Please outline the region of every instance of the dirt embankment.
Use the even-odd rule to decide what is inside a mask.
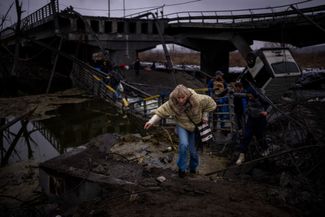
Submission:
[[[49,111],[57,109],[60,106],[64,104],[79,103],[86,101],[88,97],[85,92],[79,89],[70,89],[58,92],[51,94],[44,94],[25,96],[20,97],[0,98],[0,117],[3,118],[11,116],[17,117],[35,108],[37,108],[33,114],[32,119],[42,119],[51,118],[46,113]]]
[[[57,198],[56,200],[48,200],[41,192],[38,182],[38,172],[36,163],[26,163],[8,167],[1,171],[0,209],[2,214],[17,216],[24,216],[33,212],[35,216],[71,216],[75,217],[88,216],[99,216],[103,217],[114,216],[221,216],[229,217],[236,216],[258,217],[263,216],[285,217],[294,216],[301,216],[301,211],[285,203],[276,192],[281,191],[278,187],[260,184],[248,179],[235,178],[231,179],[218,176],[208,177],[203,174],[207,168],[200,170],[204,165],[200,165],[199,174],[189,175],[184,178],[179,178],[175,166],[176,149],[170,152],[164,152],[169,144],[156,137],[142,137],[138,135],[126,135],[108,147],[110,135],[102,135],[93,139],[86,145],[89,149],[69,159],[64,159],[58,167],[62,168],[63,164],[70,165],[66,169],[78,168],[92,161],[90,170],[92,174],[96,173],[108,177],[112,176],[131,184],[102,184],[102,193],[91,200],[85,201],[79,204],[72,204],[68,201]],[[217,157],[209,155],[208,148],[201,154],[202,164],[207,163],[206,158],[211,158],[210,167],[214,158],[214,166],[217,166]],[[158,181],[157,177],[165,177],[164,181]],[[67,188],[66,191],[72,190]]]

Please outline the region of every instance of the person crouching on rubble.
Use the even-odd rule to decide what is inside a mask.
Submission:
[[[244,136],[240,143],[239,150],[240,148],[240,152],[238,160],[236,161],[236,165],[241,165],[245,161],[245,157],[249,143],[251,142],[253,136],[255,136],[261,149],[265,149],[264,137],[264,133],[266,128],[267,122],[266,118],[267,114],[266,109],[267,104],[266,104],[251,87],[247,91],[248,100],[247,105],[247,112],[246,110],[247,117],[244,129]]]
[[[160,121],[162,118],[166,118],[172,116],[176,121],[176,131],[179,137],[179,141],[177,165],[179,169],[179,177],[185,177],[188,168],[190,173],[195,174],[199,161],[199,156],[195,144],[196,132],[194,123],[198,124],[202,122],[208,123],[208,112],[215,110],[217,106],[214,100],[210,97],[206,95],[198,94],[193,90],[182,85],[178,85],[169,95],[169,100],[155,110],[155,114],[149,121],[144,124],[144,129],[149,129],[154,124]],[[187,165],[187,155],[188,148],[190,153],[189,165]]]

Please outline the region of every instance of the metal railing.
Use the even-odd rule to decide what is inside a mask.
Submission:
[[[44,23],[49,19],[46,18],[53,17],[54,13],[59,13],[59,5],[58,0],[51,0],[51,2],[47,4],[31,14],[27,16],[21,20],[21,27],[23,30],[27,30],[35,27]],[[16,23],[11,26],[6,28],[6,29],[1,32],[1,37],[8,37],[14,34],[14,31],[16,27]]]
[[[21,20],[22,25],[24,29],[29,29],[35,26],[40,24],[47,18],[59,12],[59,7],[58,0],[50,0],[52,1],[41,8]]]
[[[233,100],[233,96],[231,96],[227,94],[228,95],[226,95],[222,97],[215,97],[218,106],[216,110],[214,112],[213,124],[214,128],[218,131],[226,131],[232,133],[234,132],[236,124],[235,121],[234,105]]]
[[[204,23],[229,24],[248,23],[264,21],[272,21],[281,19],[286,18],[290,18],[299,17],[296,11],[290,9],[289,5],[285,5],[287,6],[275,7],[262,8],[250,9],[230,10],[210,11],[194,11],[178,12],[164,15],[166,19],[171,23],[190,23],[194,22],[199,23]],[[314,7],[300,9],[301,12],[307,16],[315,16],[321,14],[325,12],[325,5],[322,5]]]
[[[163,12],[164,9],[164,5],[163,5],[159,7],[157,7],[143,11],[131,14],[128,15],[123,18],[131,18],[142,17],[143,14],[147,14],[151,13],[155,14],[156,18],[162,18],[164,17]],[[144,17],[148,19],[149,19],[149,15],[147,16]]]
[[[177,12],[159,16],[159,12],[163,10],[163,6],[155,8],[142,12],[129,15],[125,17],[126,20],[135,18],[140,19],[142,18],[147,19],[167,20],[169,24],[182,23],[203,23],[239,25],[256,24],[263,22],[267,22],[280,21],[285,19],[302,20],[300,15],[291,7],[293,6],[306,16],[313,17],[320,15],[324,15],[325,11],[325,5],[320,5],[315,7],[299,8],[300,3],[298,4],[292,4],[275,7],[271,7],[248,9],[229,10],[209,11],[191,11]],[[59,5],[58,0],[52,0],[52,1],[38,10],[21,20],[23,29],[30,29],[47,22],[49,17],[52,17],[55,13],[59,13]],[[14,34],[15,24],[1,32],[1,37],[7,37]],[[149,14],[156,14],[156,17],[149,16]]]
[[[162,96],[158,95],[154,96],[151,96],[143,91],[140,90],[125,82],[121,82],[128,90],[123,93],[121,98],[117,98],[115,89],[105,82],[106,78],[106,74],[96,69],[89,66],[85,67],[79,64],[75,64],[73,71],[73,78],[75,83],[79,86],[88,90],[95,95],[103,99],[112,103],[116,106],[124,110],[129,113],[131,113],[138,117],[143,118],[147,118],[151,115],[151,111],[157,108],[165,101]],[[138,97],[127,95],[131,91],[137,95]]]
[[[140,119],[147,120],[153,115],[153,111],[167,101],[168,97],[165,95],[155,95],[151,96],[127,83],[122,81],[123,86],[128,86],[128,91],[125,91],[123,97],[119,99],[115,98],[116,90],[105,82],[106,74],[92,67],[83,67],[79,64],[75,64],[73,71],[73,79],[76,84],[82,88],[86,89],[93,94],[107,101],[128,113]],[[234,129],[234,125],[233,100],[229,97],[227,95],[228,103],[220,106],[227,106],[228,108],[227,112],[216,110],[213,113],[213,120],[211,119],[212,128],[222,131],[226,130],[233,133]],[[175,120],[168,118],[161,121],[161,125],[175,125]],[[205,94],[209,93],[208,88],[201,88],[197,89],[193,89],[198,93]],[[130,96],[129,92],[137,92],[138,97]],[[222,119],[223,116],[227,116],[229,118]],[[219,97],[214,100],[218,101]],[[218,127],[222,122],[222,126]],[[215,126],[215,122],[219,124]]]

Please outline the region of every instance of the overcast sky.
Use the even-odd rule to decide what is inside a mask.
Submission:
[[[306,0],[59,0],[60,11],[70,5],[71,5],[79,12],[84,15],[99,16],[108,16],[108,4],[110,1],[110,17],[120,17],[134,13],[143,11],[152,8],[162,6],[164,5],[164,13],[165,15],[170,13],[184,11],[204,11],[208,10],[211,11],[230,10],[245,9],[252,8],[250,9],[285,5],[302,2],[306,2]],[[50,2],[50,0],[19,0],[23,2],[24,17]],[[2,18],[14,0],[0,0],[0,17]],[[301,4],[298,7],[304,7],[325,4],[325,0],[312,0],[309,2]],[[8,17],[6,22],[6,26],[16,22],[15,7],[12,7],[11,12]]]

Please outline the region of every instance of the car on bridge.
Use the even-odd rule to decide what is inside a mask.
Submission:
[[[298,78],[302,75],[302,71],[294,59],[289,49],[287,48],[262,48],[248,54],[246,58],[247,63],[247,67],[244,71],[243,78],[245,78],[250,82],[256,87],[261,89],[265,95],[269,97],[274,103],[280,100],[282,95],[289,89],[294,86]]]

